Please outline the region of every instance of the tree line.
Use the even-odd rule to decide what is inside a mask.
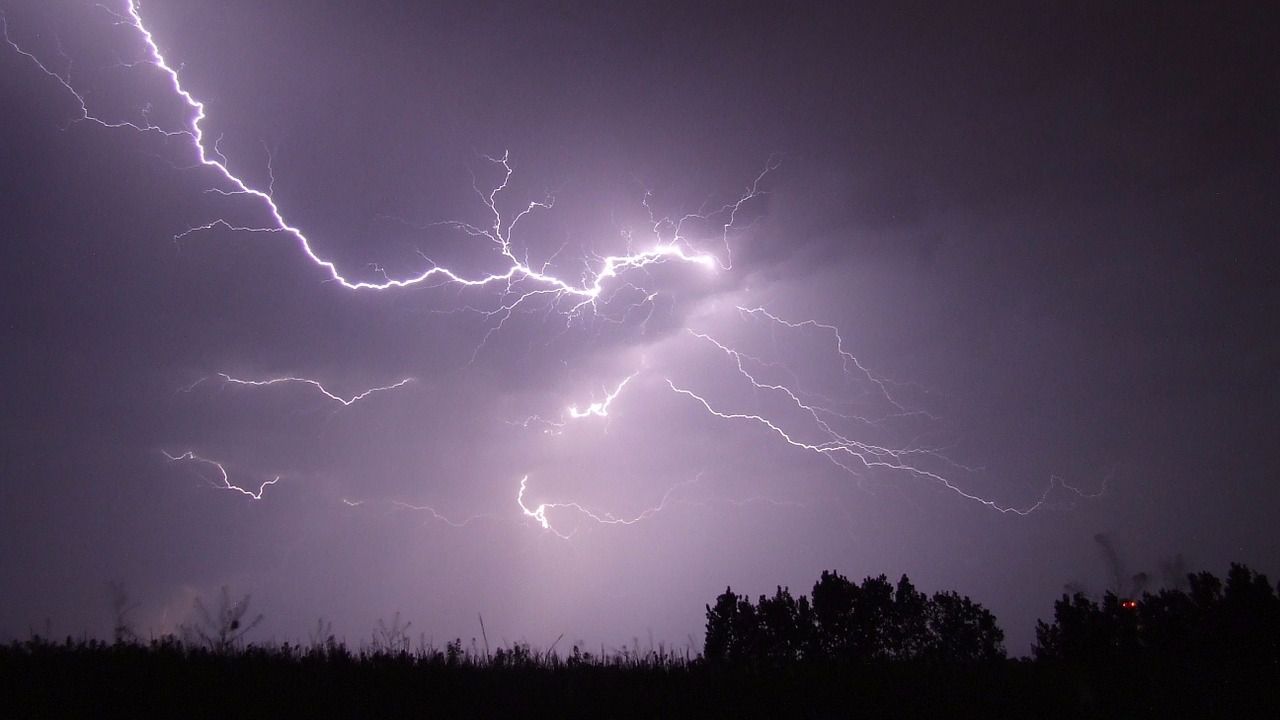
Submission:
[[[823,571],[809,595],[793,596],[788,588],[777,587],[773,596],[760,595],[756,601],[729,588],[707,606],[703,659],[710,664],[776,666],[803,663],[863,663],[905,661],[950,664],[989,663],[1005,659],[1004,634],[992,613],[980,604],[951,590],[924,595],[903,575],[894,586],[884,574],[855,583],[835,571]],[[1223,668],[1280,669],[1280,595],[1265,575],[1233,562],[1224,582],[1209,572],[1188,574],[1185,588],[1170,588],[1126,598],[1107,591],[1099,602],[1082,593],[1064,594],[1055,602],[1052,622],[1038,621],[1033,656],[1037,662],[1113,667],[1128,664],[1143,667],[1174,663]]]
[[[1034,656],[1040,661],[1145,665],[1177,658],[1222,668],[1280,667],[1280,596],[1265,576],[1244,565],[1232,563],[1225,582],[1208,572],[1188,574],[1186,589],[1165,589],[1135,598],[1122,598],[1108,591],[1099,602],[1079,593],[1064,595],[1055,603],[1053,623],[1037,622]]]
[[[704,658],[711,663],[758,664],[774,665],[817,661],[867,662],[883,660],[928,660],[940,662],[978,662],[1004,659],[1003,634],[991,612],[969,598],[950,591],[928,596],[916,589],[905,574],[894,587],[884,575],[866,578],[858,585],[838,573],[824,571],[813,587],[812,596],[793,597],[787,588],[778,587],[772,597],[761,595],[756,602],[727,588],[707,610]]]

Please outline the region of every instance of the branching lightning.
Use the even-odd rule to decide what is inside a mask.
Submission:
[[[762,307],[746,308],[738,305],[737,310],[745,316],[762,317],[776,324],[793,330],[809,327],[819,329],[829,333],[834,337],[835,343],[834,349],[840,358],[846,375],[850,374],[850,365],[856,368],[859,374],[876,387],[881,397],[902,414],[921,414],[934,421],[938,418],[916,408],[909,410],[890,394],[889,385],[896,384],[874,374],[868,369],[852,354],[846,350],[844,340],[836,326],[811,320],[806,320],[795,322],[782,319]]]
[[[124,128],[189,139],[198,164],[213,170],[229,188],[214,189],[224,195],[244,195],[260,203],[268,212],[272,223],[259,226],[236,225],[222,218],[189,228],[176,237],[218,228],[242,232],[287,234],[295,239],[306,257],[328,275],[329,279],[349,290],[387,290],[441,282],[467,287],[492,285],[504,288],[504,295],[516,295],[514,300],[503,303],[506,313],[528,299],[542,295],[574,299],[573,311],[594,303],[604,293],[607,284],[631,270],[669,261],[688,263],[710,270],[730,267],[731,258],[719,259],[713,254],[694,250],[683,231],[687,222],[724,217],[721,240],[728,248],[728,237],[744,204],[763,193],[759,185],[774,164],[768,165],[742,197],[711,212],[686,215],[679,220],[654,220],[652,241],[642,250],[600,257],[581,282],[574,282],[549,273],[546,265],[537,268],[518,256],[511,237],[519,222],[532,212],[553,207],[554,197],[532,202],[508,221],[497,207],[498,198],[507,188],[513,172],[508,153],[486,159],[503,169],[503,180],[489,191],[474,188],[492,220],[486,227],[459,221],[439,223],[490,242],[509,266],[503,271],[473,278],[432,262],[426,269],[402,278],[384,277],[382,281],[354,280],[342,272],[334,262],[321,256],[303,230],[289,222],[273,198],[271,184],[264,191],[231,171],[216,142],[208,145],[202,123],[206,117],[206,105],[183,86],[180,75],[162,53],[151,31],[145,26],[136,0],[130,0],[124,13],[111,12],[119,22],[135,28],[146,49],[146,58],[130,66],[144,64],[155,68],[166,77],[174,94],[182,99],[192,116],[186,126],[168,130],[152,123],[112,122],[92,114],[83,95],[65,76],[54,71],[11,39],[4,24],[4,36],[9,45],[36,64],[42,72],[58,81],[80,104],[80,121],[90,121],[109,128]],[[541,287],[518,291],[517,285],[525,281]]]
[[[646,509],[632,517],[621,517],[612,513],[597,511],[576,502],[541,503],[531,508],[524,501],[529,476],[524,476],[520,481],[516,501],[525,517],[533,519],[544,529],[565,540],[570,539],[576,531],[565,534],[553,526],[547,512],[552,510],[561,509],[573,510],[597,524],[608,525],[632,525],[648,519],[665,509],[675,492],[685,486],[701,480],[701,472],[694,479],[670,487],[663,495],[658,505]]]
[[[162,451],[166,458],[172,462],[186,461],[201,464],[215,468],[218,472],[219,478],[217,482],[202,476],[213,488],[235,491],[247,496],[253,500],[261,500],[264,492],[267,487],[280,481],[281,476],[277,475],[272,479],[261,483],[256,492],[234,484],[230,482],[228,472],[222,463],[199,456],[192,451],[187,451],[177,455],[172,454],[166,451]]]
[[[594,417],[609,418],[609,407],[631,381],[641,373],[637,370],[620,381],[611,391],[606,389],[603,400],[590,403],[584,408],[579,408],[577,404],[568,406],[560,417],[554,420],[545,418],[539,415],[533,415],[519,421],[509,421],[508,424],[515,425],[526,428],[536,425],[543,426],[546,433],[551,434],[559,434],[567,425],[570,420],[582,420]]]
[[[576,420],[593,416],[602,417],[608,417],[608,409],[610,405],[622,391],[630,381],[638,375],[638,371],[626,377],[617,385],[615,389],[607,393],[603,401],[592,403],[585,408],[580,410],[575,404],[567,409],[568,417]]]
[[[559,510],[570,511],[581,518],[599,525],[614,526],[630,526],[648,520],[676,504],[698,507],[709,507],[715,504],[725,504],[739,508],[756,504],[762,504],[777,508],[808,508],[807,504],[789,500],[779,500],[759,495],[738,499],[723,498],[697,499],[678,497],[679,492],[702,481],[705,473],[699,472],[695,477],[673,485],[664,492],[658,503],[630,516],[622,516],[615,513],[595,509],[578,502],[558,502],[540,503],[532,507],[526,504],[525,497],[529,476],[523,477],[519,484],[516,501],[524,517],[533,520],[543,529],[565,540],[571,539],[578,530],[566,533],[554,526],[548,513]]]
[[[267,222],[247,226],[219,217],[180,231],[175,240],[212,230],[283,235],[295,241],[303,256],[333,283],[348,291],[384,292],[419,287],[488,288],[497,292],[496,307],[478,309],[467,305],[450,311],[475,311],[498,321],[489,327],[475,353],[514,315],[540,303],[571,320],[585,312],[596,312],[623,293],[642,299],[628,307],[624,320],[636,308],[647,304],[652,312],[656,294],[635,283],[651,266],[675,262],[714,272],[732,270],[731,236],[743,229],[749,203],[767,193],[762,184],[777,164],[772,159],[736,199],[675,218],[658,216],[647,191],[641,201],[650,223],[640,238],[624,230],[625,253],[583,257],[581,275],[575,279],[552,271],[558,252],[538,262],[531,261],[515,235],[525,217],[554,208],[554,194],[524,204],[513,216],[499,209],[514,172],[509,153],[483,157],[496,168],[501,179],[492,187],[482,188],[473,180],[472,187],[486,213],[480,224],[451,220],[430,224],[452,230],[490,247],[501,268],[493,273],[472,275],[436,262],[421,253],[425,267],[398,277],[373,264],[374,279],[354,277],[318,251],[312,238],[287,217],[273,196],[277,175],[268,150],[266,187],[256,186],[232,170],[215,137],[211,142],[205,133],[206,105],[189,91],[143,21],[137,0],[129,0],[123,12],[106,9],[116,23],[134,30],[145,49],[140,60],[120,64],[127,68],[151,68],[166,80],[170,91],[184,106],[187,120],[175,128],[153,124],[144,109],[139,120],[113,120],[95,115],[84,93],[72,83],[69,71],[58,72],[13,40],[2,12],[0,24],[6,42],[73,97],[79,108],[73,120],[180,140],[195,159],[194,167],[203,167],[217,178],[209,192],[228,197],[240,197],[265,211]],[[1037,501],[1019,508],[970,493],[934,467],[941,465],[968,473],[977,470],[948,460],[940,448],[911,443],[898,447],[853,438],[842,422],[876,429],[892,418],[937,418],[902,401],[891,388],[898,385],[870,371],[848,349],[837,327],[812,320],[788,321],[761,307],[737,307],[743,318],[762,320],[792,331],[812,330],[831,335],[845,375],[868,384],[891,411],[878,417],[844,412],[826,398],[802,390],[794,372],[734,348],[704,332],[687,331],[694,339],[707,343],[730,360],[752,390],[776,398],[803,419],[803,428],[765,413],[726,410],[702,393],[667,380],[668,387],[716,418],[757,424],[795,449],[822,456],[846,474],[885,469],[934,483],[961,497],[1006,514],[1029,515],[1047,504],[1055,486],[1080,497],[1092,497],[1054,477]],[[652,517],[670,505],[677,490],[699,478],[670,487],[657,505],[629,518],[599,511],[574,501],[527,505],[528,475],[520,480],[515,499],[523,518],[567,541],[575,533],[558,530],[547,513],[564,510],[601,525],[631,525]],[[343,397],[313,378],[286,376],[250,380],[218,372],[223,384],[256,387],[304,385],[346,408],[373,395],[405,387],[412,377]],[[542,423],[556,433],[570,421],[609,417],[610,406],[640,371],[636,371],[587,406],[569,405],[555,421],[532,416],[521,424]],[[224,465],[189,452],[165,457],[216,468],[220,479],[209,484],[258,499],[279,477],[261,484],[256,492],[231,483]],[[453,520],[430,506],[394,501],[396,508],[425,512],[450,526],[463,527],[488,514]],[[765,382],[759,372],[764,367],[779,367],[791,374],[792,384]],[[695,227],[717,227],[711,236],[694,243]],[[714,253],[698,248],[711,238],[717,246]],[[354,507],[365,502],[343,498],[342,503]]]
[[[880,420],[843,414],[833,409],[805,402],[797,391],[785,385],[763,382],[747,368],[744,360],[764,363],[759,359],[731,348],[707,334],[688,330],[690,335],[708,343],[733,360],[738,373],[755,391],[765,391],[784,398],[787,404],[802,412],[812,423],[808,432],[819,439],[801,439],[800,430],[784,428],[784,422],[761,414],[720,410],[703,395],[678,385],[668,378],[666,382],[672,391],[692,399],[706,412],[720,419],[746,421],[762,426],[792,447],[821,456],[845,472],[857,476],[860,471],[891,470],[933,482],[964,499],[976,502],[1002,513],[1028,515],[1045,506],[1054,488],[1059,487],[1079,498],[1096,497],[1100,494],[1087,494],[1052,475],[1038,499],[1024,507],[1011,506],[968,492],[947,476],[916,464],[913,458],[929,458],[965,472],[974,473],[979,469],[962,465],[947,458],[939,448],[912,446],[894,448],[851,438],[833,428],[831,422],[834,417],[877,426]],[[933,419],[931,415],[909,409],[891,395],[888,389],[889,381],[874,375],[844,348],[844,341],[836,327],[812,321],[788,322],[762,308],[740,308],[745,315],[763,317],[789,329],[817,328],[831,333],[836,341],[835,347],[848,375],[851,366],[864,378],[877,388],[881,397],[896,409],[898,416],[917,414]]]

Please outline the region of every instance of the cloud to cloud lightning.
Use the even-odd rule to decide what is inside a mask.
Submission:
[[[166,59],[143,18],[137,2],[130,1],[121,13],[106,8],[116,23],[134,29],[146,50],[143,58],[125,67],[155,69],[185,106],[188,120],[178,128],[166,128],[144,121],[115,121],[97,117],[66,74],[59,74],[11,39],[6,18],[0,15],[6,42],[72,95],[79,105],[78,121],[187,140],[198,165],[215,173],[221,186],[210,190],[221,195],[242,197],[265,210],[270,222],[244,226],[219,217],[177,233],[178,238],[216,229],[285,235],[295,240],[303,256],[336,285],[348,291],[383,292],[415,287],[493,288],[499,295],[498,307],[480,312],[498,319],[475,352],[524,304],[541,299],[571,319],[581,312],[597,310],[623,288],[639,288],[624,277],[662,263],[681,263],[708,272],[730,271],[733,267],[730,237],[740,226],[747,204],[766,193],[761,184],[776,164],[772,159],[735,201],[675,219],[656,217],[646,193],[643,203],[652,225],[642,241],[627,235],[627,253],[591,257],[584,275],[574,280],[550,272],[553,257],[537,266],[519,251],[512,235],[525,216],[554,207],[555,196],[529,202],[512,217],[498,210],[499,197],[508,190],[513,171],[509,154],[485,158],[500,170],[501,180],[492,188],[473,187],[489,218],[484,224],[449,221],[437,223],[491,246],[505,268],[489,274],[470,275],[426,259],[425,269],[395,278],[379,268],[380,280],[360,279],[345,274],[334,261],[320,255],[302,229],[291,223],[273,197],[275,170],[268,165],[270,181],[264,190],[232,172],[216,141],[210,143],[202,126],[207,107],[184,87],[178,70]],[[755,423],[794,448],[822,456],[846,472],[889,470],[941,485],[956,495],[1003,513],[1027,515],[1045,506],[1055,486],[1084,497],[1088,496],[1054,477],[1038,500],[1024,507],[1009,506],[968,492],[941,472],[921,467],[916,458],[928,458],[965,472],[972,469],[948,461],[937,449],[910,446],[899,448],[861,441],[834,429],[837,418],[876,426],[886,419],[851,416],[812,401],[796,387],[760,381],[747,364],[760,361],[704,333],[688,331],[695,340],[709,343],[732,361],[751,389],[778,396],[808,419],[823,439],[810,442],[782,421],[759,414],[724,410],[704,394],[666,379],[671,391],[691,399],[712,417]],[[758,307],[738,308],[744,317],[760,318],[792,331],[811,329],[831,334],[846,374],[856,374],[873,385],[896,417],[931,415],[906,406],[891,394],[888,381],[871,373],[847,349],[837,328],[813,320],[789,321]],[[521,478],[515,500],[523,518],[534,520],[541,528],[567,540],[571,535],[555,529],[547,515],[549,510],[572,510],[588,520],[602,525],[629,525],[647,519],[665,508],[679,484],[668,490],[659,504],[629,519],[594,510],[575,502],[525,504],[529,476]],[[223,383],[258,388],[291,384],[311,387],[328,399],[347,407],[372,395],[403,388],[412,378],[345,396],[330,391],[318,380],[290,375],[250,380],[219,372]],[[530,418],[553,428],[562,428],[567,421],[608,417],[610,405],[639,372],[622,379],[602,400],[583,407],[570,404],[557,422]],[[259,500],[272,480],[253,491],[230,484],[224,465],[189,452],[166,456],[172,461],[202,462],[220,471],[222,486]],[[716,253],[697,249],[686,226],[718,226]],[[463,526],[482,515],[453,522],[430,507],[398,503],[405,509],[424,510],[450,525]],[[654,294],[642,291],[648,303]],[[363,503],[343,499],[348,506]]]
[[[370,388],[349,397],[343,397],[330,391],[320,382],[314,379],[288,376],[271,378],[263,380],[253,380],[238,378],[222,372],[216,374],[225,384],[253,387],[267,387],[276,385],[297,384],[313,387],[323,396],[344,406],[350,406],[376,393],[394,390],[405,386],[413,382],[414,378],[405,378],[393,384]],[[184,390],[190,390],[196,385],[192,385]]]
[[[952,461],[937,448],[912,446],[895,448],[850,438],[832,427],[832,418],[856,421],[861,424],[879,426],[887,419],[844,414],[832,408],[807,402],[801,398],[799,391],[782,384],[763,382],[747,368],[746,362],[768,365],[776,365],[731,348],[707,334],[686,329],[689,335],[710,344],[733,361],[739,374],[755,391],[766,391],[785,398],[786,404],[800,411],[812,421],[810,432],[815,430],[825,439],[815,442],[799,440],[798,430],[787,430],[781,421],[760,414],[721,410],[703,395],[678,385],[669,378],[665,382],[673,392],[691,398],[707,412],[720,419],[746,421],[762,426],[791,447],[820,455],[845,472],[858,476],[860,470],[892,470],[936,483],[962,498],[979,503],[1001,513],[1028,515],[1045,506],[1056,486],[1077,498],[1086,499],[1099,497],[1105,490],[1105,485],[1098,493],[1087,493],[1052,475],[1041,495],[1032,503],[1023,507],[1007,505],[966,491],[945,475],[912,463],[912,457],[932,458],[960,471],[973,473],[979,470]],[[851,366],[876,389],[878,396],[895,410],[891,417],[905,417],[919,414],[930,420],[936,420],[935,416],[907,408],[888,391],[889,381],[875,375],[844,348],[844,341],[836,327],[810,320],[795,322],[785,320],[762,308],[739,308],[746,316],[761,316],[778,325],[793,330],[813,328],[829,332],[835,339],[835,351],[841,359],[845,374],[849,375]]]
[[[668,505],[676,491],[685,486],[700,480],[701,474],[693,479],[673,486],[665,492],[657,505],[646,509],[631,517],[621,517],[613,513],[597,511],[577,502],[559,502],[541,503],[529,508],[524,499],[529,478],[526,474],[520,481],[516,501],[524,516],[533,519],[544,529],[565,540],[571,539],[576,531],[563,533],[552,524],[546,512],[558,509],[573,510],[596,524],[605,525],[632,525],[648,519],[664,510]]]
[[[575,405],[569,407],[567,411],[569,418],[580,419],[593,416],[602,417],[608,417],[608,408],[630,381],[634,379],[639,372],[635,372],[623,379],[612,391],[607,393],[603,401],[591,403],[584,409],[580,409]]]
[[[576,404],[568,406],[560,417],[554,420],[545,418],[539,415],[532,415],[520,421],[509,421],[508,424],[526,428],[535,425],[543,426],[545,432],[549,434],[559,434],[568,424],[569,420],[580,420],[589,419],[594,417],[609,418],[609,408],[628,384],[640,374],[639,370],[623,378],[611,391],[606,389],[604,400],[592,402],[584,408],[580,408]]]
[[[172,454],[166,451],[161,451],[170,462],[191,462],[210,466],[216,469],[219,475],[219,482],[208,481],[212,487],[238,492],[248,497],[252,500],[261,500],[267,487],[280,482],[281,476],[277,475],[272,479],[261,483],[256,491],[251,490],[231,483],[226,468],[222,463],[196,455],[193,451],[187,451],[177,455]]]

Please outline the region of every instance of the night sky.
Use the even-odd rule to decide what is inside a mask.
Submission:
[[[994,610],[1018,655],[1065,586],[1099,594],[1143,570],[1158,584],[1162,567],[1224,571],[1229,560],[1280,572],[1278,401],[1280,70],[1275,4],[972,4],[517,3],[147,2],[143,4],[3,1],[8,44],[0,52],[0,638],[110,632],[108,581],[122,582],[139,605],[133,619],[144,636],[173,631],[225,584],[267,617],[253,639],[302,639],[322,616],[352,644],[397,611],[430,641],[487,636],[496,642],[700,645],[704,606],[728,585],[740,592],[807,591],[824,568],[854,576],[907,573],[922,590],[957,589]],[[194,102],[205,103],[197,147]],[[302,236],[280,229],[271,204]]]

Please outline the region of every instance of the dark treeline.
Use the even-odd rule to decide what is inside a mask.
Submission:
[[[757,603],[728,589],[706,608],[705,662],[737,665],[785,665],[803,663],[929,662],[934,664],[987,663],[1005,659],[1004,635],[991,612],[969,598],[947,590],[928,596],[918,591],[904,574],[895,586],[883,575],[855,583],[835,572],[823,572],[809,596],[793,597],[789,589],[778,587],[772,596],[760,595]],[[1280,596],[1265,576],[1237,563],[1231,565],[1225,582],[1207,571],[1186,576],[1187,589],[1175,588],[1123,598],[1109,591],[1098,602],[1079,592],[1061,597],[1055,604],[1053,622],[1038,621],[1033,656],[1038,662],[1098,666],[1175,664],[1230,668],[1237,672],[1280,665]]]
[[[727,589],[712,606],[708,605],[704,655],[707,662],[719,663],[780,665],[801,662],[928,661],[938,663],[990,662],[1004,658],[1003,633],[992,614],[980,605],[953,592],[940,592],[929,597],[918,591],[904,574],[895,587],[882,575],[856,584],[834,572],[823,572],[810,597],[793,598],[789,590],[779,587],[771,598],[762,595],[756,603]]]
[[[824,572],[807,595],[794,596],[784,587],[753,601],[728,589],[707,607],[706,641],[701,655],[635,647],[597,656],[573,647],[562,654],[517,645],[491,651],[454,640],[441,649],[411,643],[400,618],[378,623],[372,643],[350,650],[320,626],[309,644],[245,645],[242,637],[258,620],[248,615],[248,598],[234,603],[226,592],[217,608],[196,607],[197,626],[177,635],[141,643],[126,622],[117,622],[114,642],[35,637],[0,647],[0,711],[4,717],[224,717],[343,716],[767,717],[1219,717],[1244,713],[1272,718],[1280,708],[1280,597],[1265,576],[1233,564],[1224,581],[1207,572],[1188,576],[1186,586],[1133,597],[1065,595],[1055,603],[1052,622],[1039,621],[1032,658],[1008,659],[996,618],[978,603],[953,592],[922,593],[904,576],[894,585],[884,575],[853,582],[834,572]]]
[[[1121,598],[1109,591],[1099,603],[1080,593],[1056,601],[1053,624],[1038,622],[1033,653],[1038,661],[1116,665],[1150,665],[1156,663],[1198,664],[1244,672],[1253,667],[1276,667],[1280,660],[1280,597],[1264,576],[1241,564],[1232,564],[1225,582],[1208,572],[1187,575],[1188,589],[1167,589],[1133,598]]]

